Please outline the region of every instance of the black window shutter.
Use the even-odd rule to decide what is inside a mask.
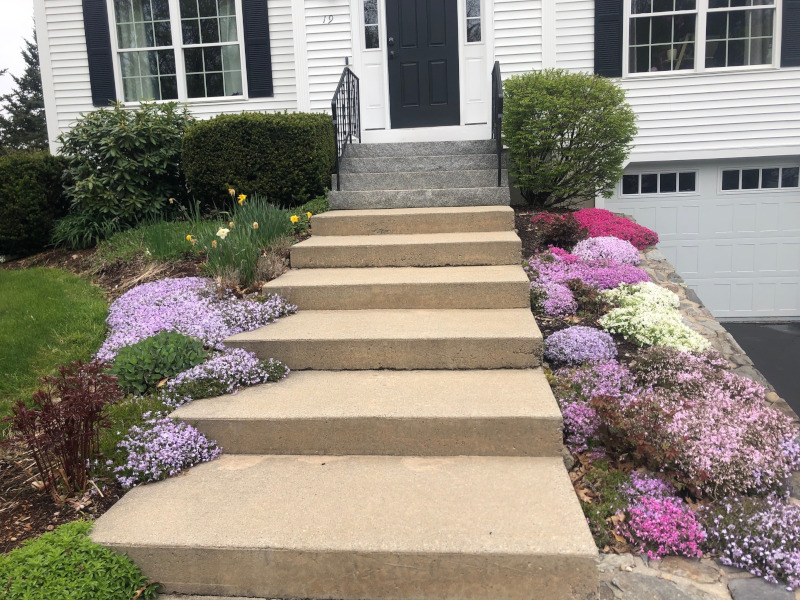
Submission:
[[[109,102],[117,100],[116,93],[109,25],[109,20],[106,0],[83,0],[83,9],[84,25],[88,56],[92,100],[94,106],[108,106]]]
[[[782,31],[781,67],[796,67],[800,66],[800,0],[784,0],[783,6]]]
[[[595,40],[594,45],[595,65],[594,72],[599,75],[607,77],[622,77],[623,27],[623,0],[595,0]]]
[[[242,0],[242,8],[244,28],[244,37],[248,86],[249,97],[273,97],[273,86],[267,0]]]

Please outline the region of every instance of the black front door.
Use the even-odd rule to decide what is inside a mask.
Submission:
[[[457,0],[386,0],[388,65],[391,124],[392,128],[424,127],[460,124],[458,33]]]

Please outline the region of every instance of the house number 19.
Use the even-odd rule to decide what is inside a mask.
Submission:
[[[324,16],[323,17],[323,24],[329,24],[333,22],[334,20],[334,15],[326,15]]]

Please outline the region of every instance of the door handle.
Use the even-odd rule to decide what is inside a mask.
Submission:
[[[394,46],[395,42],[394,38],[393,37],[389,37],[388,40],[388,45],[390,46]]]
[[[395,57],[395,52],[393,51],[389,51],[389,57],[390,59],[394,59]]]

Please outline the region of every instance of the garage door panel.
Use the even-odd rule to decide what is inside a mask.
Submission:
[[[800,304],[800,283],[790,280],[771,278],[770,279],[747,282],[721,279],[685,279],[686,283],[693,288],[708,307],[714,307],[712,312],[718,317],[728,318],[793,317],[800,316],[797,308]]]

